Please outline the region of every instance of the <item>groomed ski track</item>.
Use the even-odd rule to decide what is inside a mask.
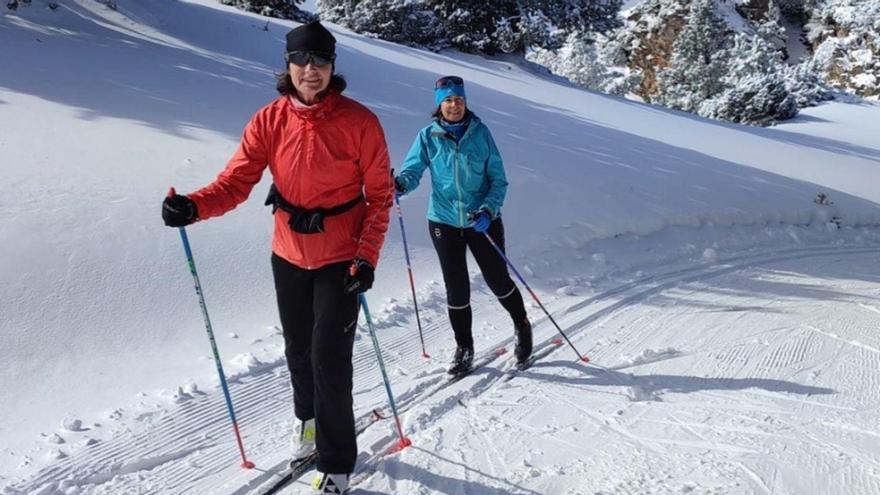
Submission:
[[[77,486],[90,493],[224,493],[244,495],[269,479],[284,463],[293,416],[286,368],[281,360],[233,381],[230,385],[248,456],[259,467],[251,472],[240,471],[225,406],[219,392],[181,394],[178,406],[140,417],[139,428],[115,432],[115,438],[77,452],[17,487],[25,493],[47,494]],[[759,267],[798,261],[806,263],[825,258],[855,257],[880,254],[880,246],[838,248],[825,246],[797,248],[732,257],[707,266],[703,264],[644,276],[585,298],[555,298],[543,301],[575,345],[596,364],[610,369],[579,365],[567,344],[557,345],[558,333],[533,304],[528,308],[534,324],[536,365],[520,374],[525,381],[549,356],[583,367],[582,373],[626,385],[633,377],[620,371],[629,365],[616,363],[622,346],[635,353],[641,349],[637,343],[646,337],[644,328],[631,323],[613,335],[612,344],[595,328],[605,326],[617,315],[669,290],[694,286],[711,279]],[[414,438],[454,408],[466,405],[498,387],[511,364],[510,352],[455,383],[449,383],[444,371],[447,356],[436,349],[447,348],[451,337],[438,293],[421,291],[425,337],[433,360],[422,360],[413,317],[412,332],[378,333],[407,433]],[[355,346],[355,393],[356,417],[362,417],[374,408],[385,408],[385,394],[368,340],[362,334]],[[373,424],[359,440],[363,461],[372,447],[390,443],[391,429],[387,419]],[[479,339],[482,308],[496,304],[485,290],[475,295],[475,336]],[[624,429],[615,429],[621,440],[650,449],[663,449],[660,443],[642,443]],[[877,380],[880,351],[869,344],[861,346],[875,360],[873,370],[861,379]],[[477,341],[478,353],[497,347],[512,348],[512,336],[489,343]],[[867,481],[880,491],[880,460],[864,457],[864,463],[874,469],[875,476]],[[723,360],[733,373],[742,358],[735,349],[718,349],[728,357]],[[583,410],[584,419],[611,427],[595,412]],[[786,355],[769,353],[761,358],[770,366]],[[678,351],[652,356],[658,360],[681,357]],[[805,344],[794,342],[791,352],[803,354]],[[503,318],[491,323],[500,327],[508,324]],[[471,421],[481,421],[478,416],[468,412]],[[650,363],[651,355],[636,364]],[[546,400],[566,400],[548,395]],[[406,416],[418,406],[418,414]],[[761,485],[760,476],[751,475]],[[354,479],[363,483],[365,475]],[[358,466],[371,472],[371,466]]]

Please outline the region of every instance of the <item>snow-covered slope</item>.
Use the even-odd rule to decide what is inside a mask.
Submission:
[[[504,384],[491,369],[424,398],[439,382],[453,343],[445,321],[442,283],[425,227],[426,188],[403,201],[432,361],[419,360],[397,225],[392,225],[371,299],[416,448],[373,466],[383,473],[361,477],[364,490],[401,493],[542,493],[706,491],[738,482],[729,492],[805,492],[798,488],[834,468],[834,454],[859,460],[853,471],[837,471],[862,494],[877,486],[878,448],[860,437],[877,431],[878,342],[872,324],[878,290],[877,247],[880,109],[874,105],[824,105],[772,130],[732,126],[581,90],[536,76],[514,64],[453,53],[435,54],[376,41],[338,29],[339,69],[349,79],[349,94],[379,114],[396,164],[431,111],[431,84],[438,75],[454,73],[466,78],[471,107],[489,124],[504,155],[511,184],[504,212],[510,256],[579,346],[605,366],[632,368],[600,377],[570,366],[567,348],[554,353],[534,371]],[[249,115],[274,97],[272,73],[280,68],[283,36],[291,24],[243,13],[209,1],[121,0],[116,12],[93,0],[70,0],[53,12],[39,0],[0,17],[0,163],[0,315],[1,403],[0,440],[0,485],[9,491],[229,493],[265,478],[261,473],[239,474],[202,322],[176,232],[161,225],[158,206],[169,185],[186,192],[206,183],[224,166]],[[247,445],[261,468],[282,462],[291,418],[269,268],[270,215],[261,205],[267,179],[246,203],[228,216],[188,228],[226,369],[232,374]],[[479,347],[509,346],[510,330],[478,275],[474,277]],[[384,402],[368,340],[356,343],[356,401],[359,415]],[[792,448],[791,463],[777,472],[754,467],[780,447]],[[798,466],[798,455],[812,452],[803,437],[825,442],[833,456]],[[533,305],[539,341],[548,343],[555,331]],[[389,435],[379,424],[360,441],[364,449]],[[834,206],[813,204],[818,192],[828,193]],[[830,423],[842,433],[832,438],[819,431]],[[615,446],[591,456],[600,439]],[[832,485],[815,485],[817,492],[834,492]]]

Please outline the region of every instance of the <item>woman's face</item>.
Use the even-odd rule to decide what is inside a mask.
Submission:
[[[317,95],[326,89],[329,85],[332,74],[332,64],[320,65],[315,65],[313,60],[309,60],[305,65],[298,65],[291,62],[288,66],[289,73],[294,86],[297,90],[298,96],[303,103],[310,104],[314,103]]]
[[[464,117],[466,109],[466,104],[465,99],[460,96],[449,96],[441,102],[440,108],[443,119],[449,122],[458,122]]]

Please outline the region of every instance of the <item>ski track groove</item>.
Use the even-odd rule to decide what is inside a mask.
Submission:
[[[490,469],[489,474],[493,477],[498,477],[499,471],[503,471],[503,462],[500,470],[494,461],[497,459],[504,459],[503,453],[498,450],[494,442],[486,433],[485,429],[492,429],[487,427],[485,422],[481,421],[474,410],[478,406],[472,402],[467,408],[467,414],[471,425],[476,426],[476,429],[483,440],[483,445],[489,448],[483,453]],[[490,448],[491,452],[487,452]]]
[[[593,421],[599,430],[615,432],[625,440],[631,443],[637,448],[643,448],[648,451],[661,455],[665,453],[665,449],[656,445],[649,439],[643,439],[632,434],[622,427],[614,424],[616,421],[606,419],[598,415],[594,412],[587,410],[577,405],[558,393],[552,393],[556,398],[581,412],[586,417]],[[590,450],[554,436],[549,436],[554,440],[586,454],[591,454]],[[549,400],[548,390],[542,390],[542,395]]]
[[[765,455],[774,456],[777,462],[783,461],[792,465],[801,465],[808,464],[812,467],[807,472],[817,473],[817,479],[825,481],[833,475],[842,473],[860,472],[861,480],[866,476],[872,476],[876,472],[880,472],[878,461],[869,456],[864,456],[850,448],[833,443],[810,433],[804,426],[798,422],[802,417],[801,411],[780,411],[772,413],[774,423],[778,423],[798,434],[794,437],[788,436],[783,437],[790,442],[793,438],[800,442],[803,448],[795,451],[800,453],[796,459],[777,458],[778,452],[765,452]],[[844,465],[841,456],[846,456],[857,461],[855,465],[851,463]],[[805,406],[823,406],[812,401],[798,401]],[[765,408],[756,408],[754,412],[763,413]],[[837,482],[832,486],[853,486],[840,484],[842,480]],[[807,452],[808,458],[804,459],[802,454]],[[744,395],[743,401],[750,402]],[[747,434],[755,434],[758,432],[747,432]],[[785,397],[776,397],[776,399],[785,399]],[[868,484],[876,485],[876,481]]]
[[[797,338],[794,342],[788,340],[773,349],[770,353],[765,355],[759,362],[757,366],[759,371],[768,372],[781,368],[785,368],[792,365],[803,361],[806,357],[811,343],[810,336],[802,336]]]
[[[747,467],[744,463],[740,462],[733,463],[740,468],[747,476],[750,479],[767,494],[772,494],[773,492],[770,487],[768,487],[757,473],[753,470]]]
[[[852,255],[876,253],[880,247],[835,248],[831,247],[808,247],[731,257],[711,266],[696,266],[643,277],[593,295],[565,308],[556,309],[557,321],[569,315],[574,316],[590,305],[622,295],[620,299],[602,307],[575,322],[564,326],[567,335],[574,344],[590,325],[601,320],[603,325],[618,312],[677,286],[706,280],[765,264],[834,255]],[[116,454],[132,454],[130,447],[140,437],[153,438],[154,427],[134,435],[135,439],[124,439],[114,446],[112,441],[105,441],[90,449],[80,449],[57,463],[41,470],[22,485],[25,490],[45,486],[63,479],[80,479],[84,476],[71,476],[72,472],[114,460]],[[212,412],[211,421],[206,425],[203,417],[186,420],[169,432],[163,431],[160,446],[153,442],[146,442],[154,447],[144,452],[133,453],[140,459],[149,454],[160,454],[167,448],[192,439],[168,438],[169,434],[187,429],[211,438],[228,427],[223,404],[217,402],[213,391],[184,403],[196,402],[197,406],[187,411],[170,411],[173,416],[162,420],[173,423],[182,412],[184,416],[198,412]],[[280,381],[278,374],[273,371],[284,363],[256,374],[257,378],[246,377],[231,384],[234,388],[233,401],[250,405],[257,411],[241,428],[255,431],[260,429],[257,425],[275,424],[281,409],[289,408],[276,401],[261,401],[250,403]],[[546,349],[539,359],[544,359],[566,345],[556,346],[551,342],[559,336],[555,331],[551,337],[535,343],[535,354]],[[475,397],[491,388],[503,374],[491,375],[477,382],[467,395]],[[170,468],[173,481],[191,479],[190,466],[181,461]],[[228,462],[219,455],[213,459],[203,459],[202,462],[216,464],[219,473]],[[364,356],[353,364],[361,371],[374,369]],[[409,352],[402,336],[386,345]],[[422,394],[416,393],[411,395],[404,408],[408,409],[420,400]],[[431,324],[422,328],[438,329],[446,322],[436,317]],[[437,411],[442,414],[454,407],[457,400],[450,400]],[[446,388],[441,380],[439,388],[430,389],[425,399]],[[508,347],[513,340],[511,336],[494,345]],[[533,322],[536,327],[548,320],[542,315]],[[862,349],[876,354],[880,351],[870,346],[861,345]],[[420,363],[416,370],[436,366],[432,363]],[[192,448],[198,451],[210,449],[211,444]],[[632,325],[624,335],[636,333],[636,325]],[[101,455],[96,459],[90,458],[97,448]],[[79,462],[81,457],[88,458],[84,466]],[[284,393],[289,393],[289,387],[284,381]],[[604,423],[591,414],[591,419]],[[625,294],[635,289],[635,294]],[[123,467],[132,463],[122,462]],[[274,403],[276,407],[265,407]],[[626,432],[618,430],[625,437]]]
[[[633,327],[635,327],[635,325],[630,326]],[[552,348],[551,351],[552,353]]]
[[[210,394],[200,397],[200,405],[191,408],[189,401],[180,405],[184,417],[191,415],[198,420],[181,422],[179,426],[170,428],[159,443],[153,442],[147,442],[143,434],[136,434],[133,443],[138,444],[149,445],[144,451],[138,453],[138,458],[148,457],[166,454],[169,449],[173,450],[177,445],[191,441],[188,434],[185,438],[180,437],[181,431],[185,429],[194,430],[192,434],[201,433],[202,440],[210,440],[220,432],[221,427],[228,430],[228,425],[221,425],[229,419],[224,405],[211,400]],[[120,463],[116,460],[116,456],[123,453],[130,452],[131,445],[123,443],[116,445],[109,442],[103,442],[89,450],[89,454],[99,453],[100,457],[95,458],[90,464],[97,465],[108,464],[107,469],[114,471],[113,466]],[[69,456],[70,461],[60,469],[47,472],[45,482],[69,479],[76,468],[73,461],[75,457]],[[177,416],[163,418],[162,423],[176,423]],[[198,448],[209,448],[213,443],[203,444]],[[77,483],[82,482],[74,477]],[[92,475],[99,475],[100,471]],[[101,449],[102,445],[108,448]],[[255,385],[260,385],[259,380]],[[122,466],[128,465],[122,462]]]
[[[197,419],[190,422],[185,422],[166,430],[165,442],[152,445],[142,456],[161,456],[169,449],[173,449],[181,444],[188,444],[193,440],[187,437],[194,434],[209,438],[225,435],[227,429],[228,414],[224,404],[204,400],[193,408],[193,400],[180,404],[184,416],[189,415]],[[240,385],[233,399],[236,403],[240,403],[238,417],[248,417],[248,424],[265,426],[265,422],[272,423],[271,418],[277,417],[282,410],[292,408],[290,401],[275,402],[275,407],[257,406],[254,400],[266,394],[267,389],[277,388],[281,394],[290,395],[289,386],[279,385],[279,376],[286,378],[281,383],[287,384],[286,366],[282,363],[273,368],[265,370],[257,375],[232,381],[231,384]],[[105,457],[97,459],[93,463],[112,462],[116,455],[131,449],[123,444],[111,450],[103,453]],[[186,466],[179,469],[180,473],[170,473],[168,480],[174,482],[191,480],[190,468]],[[231,462],[220,455],[207,462],[203,467],[220,469]],[[51,474],[56,480],[69,478],[72,470]],[[175,423],[175,417],[163,418],[163,423]],[[214,445],[201,445],[198,450],[208,450]],[[193,430],[184,438],[180,438],[183,430]],[[275,370],[280,367],[285,369],[280,375]],[[247,433],[243,431],[243,439],[247,445]],[[80,484],[89,484],[87,480],[76,480]],[[247,414],[251,408],[256,409],[252,414]],[[377,364],[370,367],[376,370]]]

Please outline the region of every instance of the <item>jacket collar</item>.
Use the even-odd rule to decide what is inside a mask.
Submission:
[[[324,119],[339,103],[341,96],[338,92],[331,90],[328,94],[315,104],[307,106],[298,101],[294,102],[295,96],[291,95],[287,97],[289,108],[299,117],[305,120],[317,120]]]
[[[448,132],[441,126],[439,118],[434,118],[430,127],[430,135],[433,137],[448,137]],[[463,138],[471,133],[472,129],[481,122],[478,116],[469,110],[467,110],[470,121],[467,129],[462,137]]]

